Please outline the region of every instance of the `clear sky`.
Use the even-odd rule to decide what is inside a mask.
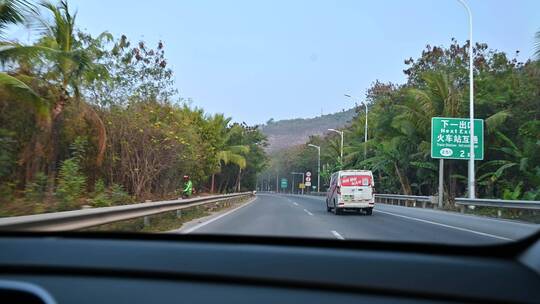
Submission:
[[[155,0],[151,1],[115,0],[72,0],[69,5],[78,10],[78,26],[94,34],[107,30],[116,36],[125,34],[133,40],[142,39],[151,44],[164,41],[170,66],[175,72],[176,85],[182,97],[194,99],[194,104],[211,113],[220,112],[251,124],[264,122],[270,118],[278,119],[318,116],[351,107],[354,102],[342,96],[345,92],[363,98],[368,87],[374,80],[403,82],[404,58],[417,58],[426,45],[448,45],[452,36],[462,42],[468,38],[468,28],[466,12],[457,0],[344,0],[340,1],[292,0],[241,1],[207,0]],[[488,43],[490,47],[512,53],[520,49],[519,60],[525,60],[532,55],[534,33],[540,29],[540,0],[468,0],[474,19],[474,40]]]

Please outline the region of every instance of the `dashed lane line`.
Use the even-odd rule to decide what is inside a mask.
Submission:
[[[338,239],[341,240],[345,240],[345,238],[336,231],[334,230],[330,232]]]

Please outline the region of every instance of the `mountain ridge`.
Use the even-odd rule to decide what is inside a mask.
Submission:
[[[267,136],[269,145],[266,151],[271,152],[276,151],[297,145],[303,144],[308,141],[310,135],[321,135],[327,132],[328,129],[335,128],[333,129],[341,128],[348,124],[356,115],[355,107],[344,111],[319,116],[311,118],[300,118],[279,120],[277,121],[270,119],[267,123],[258,126],[261,132]]]

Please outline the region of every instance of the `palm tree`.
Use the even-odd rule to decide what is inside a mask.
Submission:
[[[220,173],[223,165],[233,164],[239,167],[239,173],[237,183],[238,186],[241,170],[245,169],[247,162],[244,155],[249,152],[249,146],[243,145],[239,145],[231,143],[231,138],[234,133],[238,131],[238,127],[236,126],[230,127],[231,118],[226,118],[221,114],[217,114],[210,118],[210,124],[213,128],[217,129],[217,133],[219,136],[218,150],[216,154],[216,166],[211,178],[211,191],[213,194],[215,187],[215,174]]]
[[[36,150],[36,145],[48,147],[42,150],[48,151],[49,174],[50,180],[54,179],[58,152],[57,148],[61,124],[61,117],[68,102],[75,102],[81,114],[96,128],[98,141],[98,149],[96,164],[101,165],[105,149],[106,136],[104,124],[91,106],[81,100],[80,85],[84,78],[95,77],[106,77],[106,70],[93,62],[95,58],[91,47],[85,47],[75,38],[75,25],[76,15],[70,12],[67,1],[61,1],[58,6],[45,2],[40,4],[54,17],[52,22],[37,16],[42,33],[41,38],[33,45],[28,46],[13,42],[3,42],[0,51],[0,61],[3,65],[8,62],[44,62],[51,68],[43,75],[43,79],[36,79],[41,82],[46,78],[48,86],[56,87],[54,97],[49,97],[50,109],[49,107],[50,122],[49,126],[28,148],[22,163],[32,163],[35,156],[30,152]],[[104,33],[98,37],[97,41],[101,39],[111,39],[110,34]],[[6,77],[0,80],[2,85],[9,85],[8,81]],[[34,77],[21,71],[17,76]],[[27,166],[27,169],[35,166]]]
[[[245,145],[234,145],[232,146],[227,146],[225,149],[218,152],[218,157],[220,164],[225,164],[223,165],[232,164],[238,166],[238,174],[236,184],[236,191],[240,191],[240,181],[242,170],[246,168],[247,164],[246,158],[242,155],[249,152],[249,147]]]

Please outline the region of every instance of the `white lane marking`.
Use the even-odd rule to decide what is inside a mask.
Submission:
[[[341,240],[345,240],[345,238],[336,231],[331,231],[331,232],[337,239]]]
[[[488,237],[509,241],[513,241],[513,239],[508,238],[491,234],[481,232],[465,228],[458,227],[426,220],[416,218],[388,212],[377,210],[373,210],[376,212],[382,213],[412,220],[427,223],[444,227],[471,233]]]
[[[305,212],[311,216],[313,216],[313,214],[309,211],[306,209],[304,209]]]
[[[187,234],[192,232],[204,226],[213,222],[230,214],[252,203],[258,199],[256,198],[251,201],[237,208],[230,210],[211,219],[205,222],[199,224],[187,229],[182,231],[182,230],[179,231],[180,233]]]
[[[298,203],[294,202],[292,203],[296,206],[300,205]]]

